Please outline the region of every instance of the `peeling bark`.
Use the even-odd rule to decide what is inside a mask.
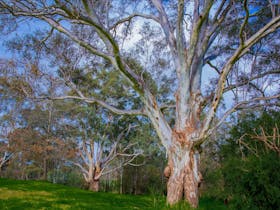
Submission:
[[[167,187],[167,203],[172,205],[177,203],[184,198],[192,207],[198,207],[198,202],[199,196],[198,189],[200,181],[200,176],[198,171],[198,167],[195,163],[194,158],[194,152],[182,149],[181,151],[184,156],[179,158],[174,155],[170,157],[172,159],[173,165],[168,165],[170,173],[170,176],[168,180]]]
[[[100,166],[97,165],[94,170],[93,174],[89,180],[88,178],[88,189],[91,191],[97,192],[99,191],[100,183],[100,176],[101,170]]]
[[[194,154],[191,150],[190,155],[190,160],[188,164],[186,164],[184,182],[184,198],[190,203],[192,207],[197,207],[198,205],[198,201],[199,197],[198,188],[199,184],[198,167],[194,159]]]
[[[99,179],[95,180],[96,179],[93,179],[88,183],[89,185],[88,189],[91,191],[98,192],[99,190],[99,183],[100,183]]]
[[[183,197],[184,183],[184,169],[181,169],[179,173],[178,174],[174,174],[174,173],[170,175],[167,185],[167,203],[171,205],[175,204],[180,201],[181,201]]]
[[[199,153],[193,149],[191,141],[186,138],[192,134],[185,132],[184,135],[178,135],[178,132],[173,132],[173,140],[177,145],[176,150],[170,150],[168,154],[168,165],[164,171],[164,175],[168,178],[167,189],[167,203],[171,205],[178,203],[182,199],[186,200],[191,206],[197,208],[198,204],[199,195],[198,190],[201,179],[201,175],[199,172]]]

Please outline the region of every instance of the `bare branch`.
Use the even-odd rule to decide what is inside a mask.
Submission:
[[[199,138],[195,145],[199,145],[204,142],[203,141],[220,127],[222,123],[226,120],[228,116],[237,111],[243,109],[247,109],[252,108],[252,105],[256,102],[273,100],[274,99],[278,99],[280,98],[280,94],[276,95],[268,97],[260,97],[254,98],[250,100],[246,101],[242,101],[233,106],[232,108],[225,112],[225,113],[217,123],[210,129],[208,131],[205,135],[204,133],[204,138],[200,139]],[[261,104],[257,106],[263,106],[263,104]]]
[[[130,159],[126,160],[126,161],[121,163],[119,166],[115,167],[114,168],[107,171],[106,170],[105,172],[106,168],[103,168],[102,175],[105,175],[113,172],[114,171],[115,171],[127,165],[136,166],[136,167],[139,166],[143,165],[143,163],[141,164],[136,164],[132,163],[135,159],[141,155],[143,154],[141,153],[134,153],[136,154],[132,155]]]
[[[207,61],[207,64],[212,68],[220,75],[221,73],[218,68],[209,61]],[[229,80],[227,79],[229,78],[226,78],[227,84],[228,87],[230,84]],[[235,95],[234,91],[232,91],[233,95]],[[214,96],[214,93],[213,94]]]
[[[94,12],[94,9],[85,8],[90,17],[85,16],[81,14],[76,14],[76,11],[72,11],[59,1],[56,1],[60,8],[56,8],[51,12],[35,12],[32,10],[20,10],[20,8],[12,8],[4,3],[1,2],[1,6],[7,9],[12,14],[15,16],[27,16],[37,18],[43,20],[60,32],[64,34],[72,40],[81,46],[88,50],[95,55],[103,58],[111,63],[130,81],[134,88],[138,93],[143,94],[143,89],[145,86],[144,80],[128,67],[123,60],[117,43],[110,34],[103,26]],[[95,28],[100,38],[104,43],[110,53],[108,54],[100,50],[93,47],[93,46],[81,39],[76,36],[64,27],[57,21],[50,16],[53,15],[57,15],[57,14],[76,22],[87,25],[89,25]],[[85,7],[89,7],[88,2],[84,1]]]
[[[5,14],[9,13],[15,16],[31,16],[35,17],[47,15],[55,15],[59,14],[59,12],[56,8],[52,7],[47,7],[43,9],[39,10],[32,8],[32,9],[27,7],[26,4],[22,9],[18,3],[21,1],[17,1],[17,4],[13,4],[13,6],[11,6],[2,1],[0,3],[0,8],[4,10],[3,12],[7,11],[8,12]],[[32,11],[32,15],[31,13],[30,11]]]
[[[280,156],[280,136],[279,129],[276,123],[275,126],[273,129],[273,134],[271,135],[266,134],[263,127],[260,127],[261,131],[261,133],[260,135],[256,133],[256,135],[250,135],[251,138],[257,141],[259,141],[263,143],[268,149],[277,152]]]
[[[48,32],[47,36],[46,36],[39,42],[44,43],[52,36],[54,30],[53,26],[49,32]]]
[[[256,148],[253,148],[243,141],[244,137],[248,135],[249,134],[245,134],[241,136],[238,140],[239,145],[245,146],[248,150],[252,152],[255,156],[259,157],[258,152]],[[242,148],[241,147],[242,156],[243,154]]]
[[[119,109],[101,100],[97,99],[93,97],[87,98],[89,97],[71,96],[67,95],[69,96],[51,97],[48,96],[44,97],[40,97],[34,98],[32,99],[38,100],[42,99],[53,100],[64,100],[71,99],[83,101],[87,103],[96,103],[109,110],[116,114],[125,115],[146,115],[145,111],[143,109],[135,110],[125,110]]]
[[[226,0],[222,0],[218,8],[215,13],[213,20],[215,23],[217,21],[218,17],[220,14],[226,2]]]
[[[242,135],[238,141],[239,143],[243,145],[249,150],[252,152],[258,157],[257,150],[252,148],[249,144],[245,143],[243,140],[246,136],[250,137],[252,140],[263,143],[265,147],[269,150],[274,151],[278,153],[279,156],[280,154],[280,138],[279,129],[277,125],[277,123],[273,129],[273,131],[272,135],[266,134],[266,133],[263,127],[260,127],[260,129],[261,133],[259,135],[254,129],[255,135],[249,134],[245,133],[247,134]]]
[[[105,166],[104,167],[106,166],[117,157],[119,153],[117,151],[117,147],[118,147],[120,142],[124,135],[128,135],[131,129],[137,126],[131,126],[129,123],[129,126],[120,133],[117,137],[109,153],[105,159],[101,161],[103,162],[101,163]],[[123,153],[125,152],[134,145],[128,144],[125,148],[120,151]]]
[[[222,12],[222,8],[223,8],[225,2],[223,1],[217,11],[215,15],[213,20],[214,22],[213,26],[214,26],[211,31],[212,31],[213,34],[213,31],[217,29],[217,27],[221,25],[221,24],[225,19],[228,13],[232,7],[232,5],[234,1],[232,0],[230,0],[227,5],[225,9]]]
[[[47,22],[48,23],[57,30],[66,35],[74,41],[83,47],[88,50],[95,55],[96,55],[105,59],[106,60],[111,61],[112,59],[112,57],[110,55],[103,52],[93,47],[93,46],[86,42],[80,39],[56,21],[50,18],[44,16],[39,18]]]
[[[66,161],[75,165],[81,169],[82,173],[88,176],[88,171],[79,163],[67,160],[69,161]]]
[[[112,63],[114,67],[120,71],[131,83],[134,88],[138,93],[142,95],[145,90],[146,84],[145,86],[145,81],[143,81],[141,77],[134,72],[124,61],[122,58],[118,44],[114,39],[110,33],[110,32],[106,30],[96,14],[93,8],[92,9],[86,8],[87,12],[89,15],[89,17],[84,16],[81,14],[79,14],[79,18],[77,20],[75,16],[71,16],[71,11],[61,5],[62,9],[69,15],[69,18],[73,18],[74,19],[80,23],[84,24],[89,25],[95,28],[99,36],[106,46],[108,51],[114,56],[108,56],[108,60]],[[73,40],[79,44],[87,49],[86,46],[81,45],[82,43],[79,42],[79,40]],[[84,5],[85,7],[89,7],[89,5],[86,0],[85,2],[84,0]]]
[[[236,84],[232,84],[227,86],[227,87],[224,88],[224,93],[228,91],[232,90],[245,85],[257,79],[262,78],[268,75],[279,74],[280,74],[280,69],[275,69],[277,70],[273,70],[269,71],[259,74],[256,75],[243,81]]]
[[[246,53],[249,49],[252,46],[264,37],[269,34],[274,32],[276,29],[280,27],[280,14],[278,17],[273,19],[257,32],[247,40],[246,40],[242,46],[240,45],[226,63],[222,69],[218,83],[215,93],[208,115],[205,120],[200,134],[200,138],[202,138],[210,128],[210,124],[214,118],[216,111],[217,108],[219,104],[224,91],[225,85],[225,81],[228,74],[232,69],[232,68],[236,61]]]
[[[129,16],[124,18],[120,20],[119,20],[111,26],[110,25],[110,30],[114,29],[115,28],[121,24],[125,23],[126,22],[130,22],[133,18],[137,17],[141,17],[142,18],[154,20],[155,22],[160,23],[160,21],[158,17],[151,15],[143,14],[139,13],[135,13],[130,15]]]
[[[253,81],[260,78],[264,78],[266,76],[276,74],[280,74],[280,70],[278,69],[275,70],[267,71],[263,73],[259,74],[256,75],[251,77],[252,78],[247,78],[242,81],[237,83],[238,84],[230,84],[230,83],[227,77],[226,79],[227,83],[227,85],[224,89],[224,93],[230,91],[231,91],[239,87],[241,87],[245,85],[249,85],[251,86],[263,94],[264,97],[264,94],[262,90],[254,84],[251,82]],[[212,68],[220,75],[221,73],[218,68],[209,61],[207,61],[207,64]],[[234,92],[233,93],[235,96]]]
[[[89,164],[88,163],[88,161],[84,154],[82,152],[84,149],[83,145],[82,148],[79,149],[78,154],[82,159],[84,162],[85,163]]]

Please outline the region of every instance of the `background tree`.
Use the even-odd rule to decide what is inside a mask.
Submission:
[[[279,180],[275,171],[279,166],[279,156],[277,151],[269,145],[274,143],[272,136],[279,139],[279,134],[275,135],[275,127],[279,126],[279,112],[273,111],[264,111],[262,110],[249,113],[245,113],[238,121],[235,125],[231,127],[229,134],[219,140],[218,150],[215,153],[215,159],[207,160],[208,167],[205,168],[209,171],[205,177],[205,182],[204,191],[206,195],[221,199],[224,199],[225,204],[232,206],[235,210],[236,208],[245,209],[275,209],[279,204]],[[262,142],[264,132],[265,133],[266,143]],[[215,185],[215,188],[211,188],[211,185]],[[240,181],[236,182],[237,178]]]
[[[68,83],[75,93],[67,96],[51,97],[63,99],[72,98],[83,100],[89,103],[96,103],[118,114],[144,115],[149,118],[168,154],[168,165],[165,171],[169,178],[167,186],[167,200],[169,204],[174,204],[181,200],[183,196],[194,207],[198,206],[199,164],[199,147],[225,120],[228,116],[237,110],[264,105],[258,102],[274,103],[279,96],[277,91],[268,91],[260,95],[264,88],[256,87],[262,91],[249,95],[242,100],[235,101],[221,116],[219,121],[214,126],[213,121],[220,106],[224,95],[230,91],[237,90],[247,84],[261,85],[256,82],[260,78],[271,79],[270,75],[278,73],[273,69],[264,68],[249,75],[245,67],[242,72],[247,76],[242,78],[239,74],[234,74],[235,70],[240,70],[241,62],[246,61],[246,56],[256,52],[255,47],[265,38],[277,40],[278,34],[276,30],[280,27],[279,5],[272,1],[214,1],[210,0],[200,1],[162,1],[158,0],[144,1],[103,2],[90,1],[72,2],[59,0],[47,2],[43,1],[16,1],[9,0],[0,2],[2,20],[10,19],[19,21],[27,17],[42,21],[50,26],[50,32],[43,41],[53,34],[54,29],[72,41],[75,48],[86,50],[94,61],[99,64],[105,61],[120,73],[129,83],[141,101],[136,110],[131,106],[122,107],[89,95],[72,84]],[[148,24],[140,24],[148,33],[142,35],[142,40],[154,49],[160,49],[150,60],[150,65],[145,65],[145,59],[139,58],[147,69],[139,72],[137,67],[127,61],[126,49],[122,48],[123,44],[128,44],[129,33],[135,19],[145,19]],[[160,91],[153,91],[149,82],[154,74],[148,74],[146,78],[144,72],[153,72],[160,68],[164,72],[169,65],[151,65],[155,63],[164,64],[166,60],[170,60],[171,71],[161,76],[176,75],[176,87],[174,91],[174,84],[166,90],[174,94],[175,123],[170,123],[164,115],[163,109],[170,106],[160,95]],[[207,72],[207,68],[203,68],[207,63],[217,72],[216,83],[211,84],[211,89],[204,90],[203,73]],[[222,28],[232,29],[231,38],[234,43],[225,51],[219,51],[228,40]],[[266,41],[267,45],[261,46],[264,52],[271,43]],[[254,24],[253,30],[248,26],[256,20],[258,24]],[[261,66],[261,59],[256,59],[257,66]],[[269,83],[270,90],[273,90],[273,83]],[[162,46],[158,41],[163,37]],[[86,64],[81,59],[79,64]],[[124,34],[118,31],[124,29]],[[148,49],[145,55],[150,55]],[[158,82],[163,81],[157,77]],[[270,8],[269,12],[264,8]],[[202,114],[207,111],[207,115]]]
[[[0,174],[1,172],[1,171],[5,169],[9,163],[9,160],[10,162],[13,155],[13,153],[10,153],[8,147],[5,142],[2,142],[1,140],[0,147],[0,154],[1,154],[0,158],[1,156],[0,161]]]
[[[116,122],[111,125],[110,119],[114,117],[103,111],[98,111],[100,115],[98,118],[94,108],[81,103],[76,104],[74,100],[63,104],[46,100],[32,101],[28,107],[17,108],[21,121],[19,126],[25,127],[31,131],[26,133],[24,129],[14,130],[10,136],[10,140],[13,150],[21,154],[23,161],[15,160],[22,165],[21,170],[22,175],[21,178],[40,178],[47,179],[47,175],[51,172],[51,181],[56,182],[61,179],[57,169],[61,168],[65,168],[65,162],[72,162],[80,168],[87,179],[88,185],[91,190],[98,190],[100,176],[121,168],[125,165],[132,164],[133,159],[142,153],[141,150],[135,151],[132,147],[136,143],[128,143],[128,145],[124,145],[123,138],[128,133],[127,129],[120,130],[121,135],[114,137],[120,132],[111,126],[117,126]],[[82,73],[76,70],[70,71],[61,67],[59,73],[59,77],[74,86],[85,89],[98,88],[105,93],[110,91],[121,96],[121,89],[111,89],[112,84],[117,84],[120,78],[114,74],[109,74],[105,72],[98,72],[98,80],[92,81],[88,78],[90,73]],[[34,70],[22,75],[16,72],[13,76],[20,79],[32,81],[28,87],[32,88],[33,100],[36,94],[40,94],[44,91],[35,84],[45,83],[50,90],[43,90],[51,94],[53,94],[53,85],[57,82],[53,79],[48,79],[48,83],[44,82],[47,76],[38,69],[32,69]],[[35,48],[37,43],[35,38],[27,36],[26,41]],[[28,58],[31,53],[29,49],[23,48],[22,53]],[[12,86],[12,81],[6,81],[11,92]],[[17,46],[21,48],[18,43],[10,42],[9,45]],[[39,134],[35,140],[31,130]],[[19,136],[21,132],[26,134],[24,139]],[[122,160],[116,165],[116,159],[121,157]],[[26,91],[25,87],[20,87],[17,91],[21,90]],[[96,167],[100,172],[94,174],[95,170]],[[35,175],[28,176],[33,173],[31,170],[36,171]],[[56,43],[58,38],[57,36],[52,42]],[[15,163],[10,170],[17,167]],[[4,77],[10,80],[12,80],[12,77]],[[7,95],[10,97],[12,95],[10,91]],[[94,91],[87,94],[94,95]],[[65,183],[65,179],[59,182]],[[128,126],[129,132],[132,128]],[[109,80],[104,82],[104,78]],[[24,167],[28,167],[28,172]],[[96,68],[92,71],[98,71]],[[75,62],[73,62],[72,67],[74,66]],[[88,159],[91,155],[92,159]],[[116,166],[112,168],[114,163]],[[122,127],[118,125],[119,129]],[[89,115],[92,115],[90,119]]]
[[[99,191],[100,180],[105,174],[112,173],[118,169],[130,164],[133,164],[134,159],[141,155],[142,151],[136,148],[136,142],[132,143],[127,140],[127,137],[133,128],[130,124],[125,130],[121,125],[121,121],[116,119],[112,116],[107,116],[102,110],[98,109],[93,107],[85,107],[83,111],[81,108],[75,116],[73,117],[80,120],[73,120],[77,121],[74,125],[80,130],[78,134],[68,133],[70,139],[74,139],[73,148],[69,150],[69,157],[73,156],[71,162],[80,169],[88,186],[89,190],[95,191]],[[121,164],[116,164],[117,159],[122,159]]]
[[[13,130],[9,133],[8,138],[10,149],[13,153],[17,154],[16,160],[23,169],[21,170],[25,179],[32,178],[43,179],[47,180],[48,170],[52,170],[52,167],[57,167],[53,163],[60,159],[63,160],[63,155],[65,155],[65,151],[64,149],[65,142],[55,133],[59,131],[58,123],[53,120],[57,120],[60,118],[55,118],[51,116],[49,110],[43,110],[38,106],[33,109],[25,109],[21,110],[21,116],[22,122],[21,127],[17,128]],[[27,176],[31,173],[31,177]],[[26,170],[31,170],[29,172]]]
[[[21,77],[17,77],[16,70],[13,68],[17,65],[13,61],[7,62],[1,59],[0,66],[0,103],[1,107],[0,124],[0,139],[1,147],[0,145],[1,155],[1,169],[5,168],[11,163],[13,155],[16,155],[10,145],[8,138],[9,133],[13,131],[16,127],[16,125],[20,124],[21,119],[20,112],[22,110],[23,106],[27,104],[29,100],[25,98],[25,94],[22,91],[22,87],[24,86],[26,90],[30,90],[27,82]],[[3,173],[0,174],[3,175]]]

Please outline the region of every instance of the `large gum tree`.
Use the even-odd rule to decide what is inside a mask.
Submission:
[[[257,52],[268,55],[269,43],[278,44],[279,35],[277,31],[280,25],[279,5],[278,1],[198,0],[145,0],[134,1],[126,0],[104,0],[100,1],[90,0],[73,1],[63,0],[1,0],[0,4],[2,24],[8,26],[9,17],[13,24],[23,24],[22,20],[31,21],[30,27],[36,27],[34,23],[38,24],[38,20],[48,24],[50,31],[42,41],[43,42],[56,33],[61,33],[75,44],[77,48],[85,50],[94,58],[95,62],[108,63],[127,79],[141,101],[143,106],[138,109],[122,109],[96,97],[87,97],[86,93],[73,86],[74,94],[55,98],[60,99],[71,98],[97,104],[106,108],[117,114],[142,115],[149,118],[168,154],[168,164],[164,172],[168,178],[167,189],[167,204],[174,204],[184,199],[194,207],[198,207],[198,188],[201,176],[199,172],[199,155],[201,146],[206,140],[227,118],[231,114],[237,110],[268,103],[272,103],[279,98],[279,93],[274,91],[268,92],[257,86],[260,78],[268,78],[279,73],[279,69],[267,65],[263,68],[260,67],[262,57],[258,56]],[[151,90],[145,76],[129,63],[123,45],[134,47],[133,38],[140,37],[133,32],[140,31],[141,27],[147,27],[140,33],[149,41],[146,48],[152,48],[157,40],[158,51],[153,51],[153,58],[157,58],[155,63],[160,63],[164,60],[171,64],[169,69],[160,65],[144,65],[151,76],[155,71],[159,71],[177,79],[168,87],[171,93],[175,85],[173,104],[165,104],[158,92]],[[239,92],[239,88],[250,86],[256,90],[254,94],[248,95],[241,100],[234,100],[226,105],[228,109],[220,113],[216,121],[217,111],[223,101],[224,95],[230,92],[233,99]],[[211,77],[202,78],[211,67],[216,80],[205,90],[206,84]],[[247,62],[254,57],[254,63],[243,70],[242,79],[237,71],[243,62]],[[169,108],[174,110],[174,123],[170,123],[163,111]],[[147,32],[156,28],[160,28],[158,38],[149,39]],[[130,38],[129,40],[120,32],[125,32]],[[164,56],[160,57],[163,51],[167,52]],[[144,61],[139,57],[139,62]],[[151,27],[143,23],[149,23]]]

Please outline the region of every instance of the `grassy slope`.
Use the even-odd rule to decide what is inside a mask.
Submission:
[[[151,209],[166,210],[171,208],[166,208],[164,198],[152,196],[142,196],[122,195],[107,193],[95,193],[61,185],[49,184],[51,183],[36,181],[22,181],[16,180],[0,179],[0,209],[13,209],[18,210],[29,209],[71,209],[76,210],[80,209],[107,210],[147,210]],[[200,204],[200,210],[219,210],[226,209],[222,204],[211,200],[203,199]],[[181,204],[173,209],[189,209],[185,204]]]

